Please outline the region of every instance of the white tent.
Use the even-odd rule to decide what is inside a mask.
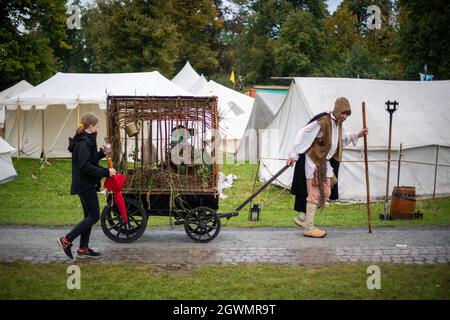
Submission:
[[[172,82],[185,89],[188,90],[199,80],[200,76],[193,68],[189,62],[188,60],[184,66],[172,80]]]
[[[219,126],[223,145],[222,150],[228,152],[235,153],[240,141],[243,136],[253,107],[254,98],[238,92],[213,81],[211,79],[197,94],[200,96],[218,96],[219,122]]]
[[[33,86],[33,85],[24,80],[22,80],[14,85],[0,92],[0,100],[9,98],[17,95],[34,87]],[[3,127],[4,122],[6,113],[5,107],[1,105],[0,106],[0,127]]]
[[[367,115],[369,158],[370,189],[372,198],[383,197],[385,193],[386,181],[389,114],[385,110],[385,101],[399,101],[399,109],[393,114],[392,145],[392,160],[398,160],[399,143],[403,144],[400,181],[400,185],[415,186],[417,195],[429,195],[433,193],[436,155],[437,149],[436,145],[440,145],[438,162],[445,166],[439,166],[437,171],[436,194],[450,194],[450,131],[448,127],[450,120],[450,81],[438,81],[426,82],[328,78],[295,78],[290,87],[288,95],[278,113],[268,128],[273,131],[271,135],[272,139],[265,139],[261,146],[261,165],[260,178],[265,181],[284,166],[287,157],[292,147],[292,142],[297,132],[316,114],[326,111],[331,111],[337,97],[343,96],[349,99],[352,107],[352,115],[344,122],[344,129],[348,132],[359,132],[362,127],[362,118],[361,103],[365,101]],[[339,190],[340,198],[353,200],[364,199],[366,195],[363,155],[363,142],[361,138],[358,145],[346,147],[339,174]],[[276,184],[290,188],[293,172],[292,167],[277,179]],[[391,189],[397,182],[397,161],[393,161],[391,165],[390,183]],[[430,164],[417,164],[423,161]]]
[[[208,82],[205,78],[203,74],[202,74],[192,86],[188,88],[188,91],[195,95],[205,86],[209,83]]]
[[[257,92],[250,117],[245,130],[245,134],[240,143],[236,155],[237,160],[242,161],[246,160],[251,161],[257,159],[258,155],[258,135],[260,130],[265,129],[270,125],[281,106],[286,96],[286,94],[262,92]]]
[[[20,151],[21,156],[36,158],[40,157],[42,153],[47,157],[67,157],[71,155],[67,150],[68,138],[73,135],[79,123],[79,119],[82,114],[89,112],[96,114],[100,120],[100,128],[97,140],[99,144],[103,143],[106,132],[106,99],[108,95],[132,95],[167,96],[192,96],[189,92],[178,86],[156,71],[154,72],[103,74],[91,74],[59,73],[35,87],[22,93],[5,100],[0,100],[0,105],[6,105],[7,109],[5,132],[6,140]]]
[[[11,158],[11,154],[16,151],[16,150],[0,137],[0,184],[6,183],[12,180],[17,177],[17,173],[13,165]]]

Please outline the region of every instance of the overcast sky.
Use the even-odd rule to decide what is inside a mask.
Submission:
[[[336,10],[338,5],[343,1],[341,0],[328,0],[326,1],[328,5],[328,9],[331,14]]]

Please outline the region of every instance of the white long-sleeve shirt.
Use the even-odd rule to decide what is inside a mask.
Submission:
[[[320,126],[317,121],[314,121],[302,128],[297,134],[294,140],[293,147],[290,152],[289,157],[296,161],[298,160],[298,155],[306,152],[310,148],[316,137],[321,137],[323,134]],[[338,146],[338,137],[339,135],[338,126],[332,113],[331,112],[332,124],[332,141],[330,150],[326,157],[327,163],[327,177],[333,177],[333,170],[329,161],[333,157],[337,150]],[[306,178],[311,179],[313,178],[316,165],[309,156],[305,153],[305,174]],[[359,138],[358,134],[352,133],[347,134],[342,127],[342,145],[345,146],[351,143],[356,144]]]

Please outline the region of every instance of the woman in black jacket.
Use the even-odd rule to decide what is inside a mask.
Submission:
[[[100,214],[97,193],[100,189],[100,182],[103,177],[114,176],[116,173],[115,169],[109,169],[99,166],[99,161],[106,156],[106,152],[110,154],[111,150],[109,145],[105,146],[105,150],[97,151],[97,146],[96,139],[98,127],[98,120],[96,116],[92,114],[86,114],[82,116],[80,125],[74,137],[69,139],[69,145],[68,149],[72,154],[72,175],[71,194],[78,194],[80,198],[84,213],[84,219],[77,225],[66,235],[57,239],[58,243],[67,257],[72,260],[73,257],[71,249],[73,240],[80,236],[80,246],[77,252],[78,258],[97,258],[102,255],[89,248],[89,241],[91,230],[93,225],[98,222]]]

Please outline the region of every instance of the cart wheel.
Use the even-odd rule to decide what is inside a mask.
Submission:
[[[145,231],[147,223],[147,216],[146,212],[139,203],[139,202],[134,199],[128,198],[124,198],[125,202],[128,219],[128,224],[125,224],[116,205],[108,205],[103,209],[101,217],[101,226],[103,231],[107,237],[116,242],[123,243],[131,243],[138,239]]]
[[[186,233],[193,241],[198,242],[206,243],[212,240],[219,234],[221,226],[221,221],[217,214],[214,210],[207,207],[199,207],[189,211],[186,216],[184,226]]]

